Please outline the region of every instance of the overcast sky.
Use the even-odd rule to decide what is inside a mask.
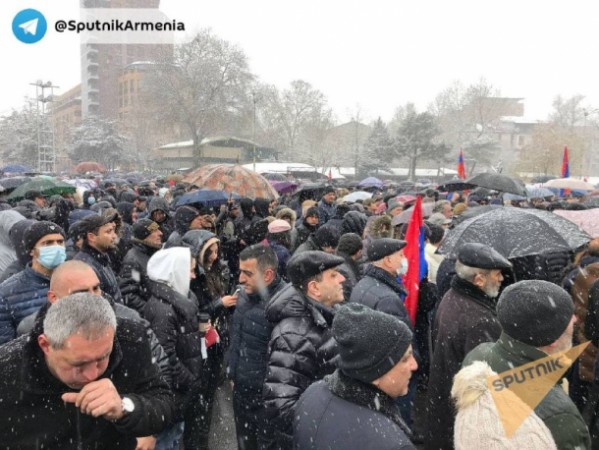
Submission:
[[[396,107],[411,101],[424,110],[438,93],[457,79],[468,85],[483,77],[500,90],[504,96],[525,98],[525,115],[532,118],[545,118],[550,110],[552,99],[558,94],[569,96],[579,93],[587,96],[587,102],[599,108],[599,53],[597,49],[597,22],[599,3],[587,1],[526,1],[424,0],[414,1],[392,0],[305,0],[301,1],[279,0],[162,0],[161,9],[172,19],[184,21],[189,31],[210,27],[218,35],[239,45],[248,56],[252,71],[264,81],[282,88],[295,79],[304,79],[325,94],[339,121],[348,120],[359,106],[363,117],[370,120],[380,115],[385,121],[391,118]],[[78,18],[79,0],[1,0],[0,51],[3,63],[0,91],[0,115],[22,106],[25,95],[34,96],[34,88],[28,84],[40,79],[58,84],[60,94],[80,82],[79,40],[75,35],[57,35],[52,29],[38,44],[26,45],[16,40],[11,31],[12,19],[17,12],[27,7],[39,9],[49,21]]]

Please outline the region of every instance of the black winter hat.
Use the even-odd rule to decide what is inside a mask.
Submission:
[[[305,218],[314,216],[319,217],[319,215],[318,208],[314,206],[309,208],[308,208],[306,212]]]
[[[178,208],[175,213],[175,220],[176,224],[184,225],[188,228],[192,221],[201,214],[199,210],[190,206],[186,205]]]
[[[458,261],[467,266],[472,267],[491,270],[496,269],[508,269],[512,267],[511,262],[493,248],[481,243],[468,243],[461,246],[458,251]]]
[[[142,218],[137,221],[132,227],[132,231],[133,237],[141,241],[147,238],[151,234],[160,228],[158,224],[152,220],[147,218]]]
[[[326,185],[323,192],[323,196],[328,194],[330,193],[334,193],[336,192],[334,187],[330,185]]]
[[[341,236],[337,248],[337,252],[340,253],[351,256],[363,248],[363,244],[362,240],[358,234],[352,233],[348,233]]]
[[[401,250],[406,246],[406,242],[402,240],[395,239],[389,238],[382,238],[371,241],[367,248],[368,260],[371,262],[378,261]]]
[[[58,225],[49,221],[39,221],[32,224],[25,232],[23,237],[24,245],[24,250],[28,253],[32,250],[37,242],[45,236],[51,234],[61,234],[66,240],[66,235],[63,229]]]
[[[337,310],[332,326],[332,333],[338,345],[339,353],[338,366],[343,373],[348,376],[366,383],[370,383],[388,372],[402,359],[412,342],[412,333],[408,326],[396,317],[370,308],[358,303],[348,303]]]
[[[336,228],[332,227],[323,226],[318,229],[314,235],[314,241],[320,249],[328,247],[336,248],[339,242],[340,236],[340,232]]]
[[[338,256],[333,255],[320,251],[308,251],[295,254],[289,259],[287,266],[287,272],[290,282],[297,287],[302,288],[306,280],[307,280],[327,270],[338,266],[344,263],[344,259]]]
[[[366,215],[357,211],[350,211],[344,216],[342,224],[342,233],[354,233],[363,236],[366,225],[368,220]]]
[[[571,320],[574,313],[574,307],[571,297],[564,289],[550,282],[541,280],[524,280],[508,286],[502,293],[497,304],[497,316],[504,332],[512,338],[529,345],[536,347],[542,347],[553,343],[563,334]]]
[[[103,216],[96,214],[91,215],[87,216],[79,221],[81,224],[81,230],[85,239],[88,233],[93,232],[99,228],[109,223],[117,221],[118,217],[117,212],[108,216]]]

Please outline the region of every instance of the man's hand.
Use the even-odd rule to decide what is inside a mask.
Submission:
[[[137,438],[137,443],[136,450],[154,450],[156,445],[156,441],[157,439],[153,436],[149,436],[145,437],[141,437]]]
[[[237,293],[236,295],[231,295],[223,296],[221,300],[225,308],[229,308],[236,305],[238,297]]]
[[[104,377],[103,379],[89,383],[78,393],[66,393],[62,395],[62,400],[68,403],[74,403],[76,407],[80,409],[82,413],[90,415],[94,417],[102,417],[112,421],[120,419],[123,415],[121,397],[110,379]]]

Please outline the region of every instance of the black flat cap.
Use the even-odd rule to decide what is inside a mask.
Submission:
[[[338,266],[344,263],[344,259],[340,257],[321,251],[307,251],[293,255],[288,262],[287,267],[287,271],[288,277],[292,284],[297,287],[302,287],[305,281],[327,270]]]
[[[483,244],[477,243],[470,243],[462,245],[458,252],[458,261],[467,266],[484,269],[508,269],[512,268],[512,265],[508,259],[492,248]]]
[[[382,238],[373,240],[368,246],[367,249],[367,255],[370,262],[378,261],[401,250],[406,246],[406,242],[402,240],[395,239],[389,238]]]
[[[95,230],[106,224],[116,221],[119,214],[115,213],[108,216],[95,215],[90,215],[80,220],[81,224],[81,232],[86,234]]]

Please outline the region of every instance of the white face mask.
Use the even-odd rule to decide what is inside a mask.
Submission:
[[[408,262],[406,258],[403,258],[401,262],[401,266],[396,271],[398,276],[402,276],[406,274],[408,270]]]

